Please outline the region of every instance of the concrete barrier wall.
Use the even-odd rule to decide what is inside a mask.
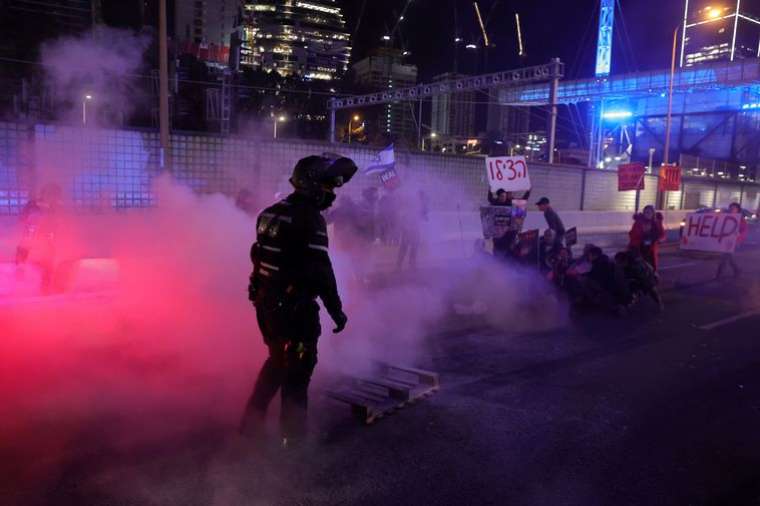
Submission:
[[[149,182],[161,172],[157,133],[152,131],[124,130],[91,130],[67,126],[0,123],[0,215],[13,215],[22,207],[31,189],[51,175],[64,182],[76,205],[86,208],[109,204],[118,208],[139,207],[153,205]],[[233,195],[242,187],[258,190],[264,195],[290,191],[287,178],[297,160],[311,154],[336,150],[355,159],[360,167],[367,167],[376,155],[375,149],[308,141],[282,140],[175,133],[172,137],[173,176],[199,192],[222,192]],[[532,162],[529,166],[533,183],[533,198],[548,196],[557,210],[632,213],[635,207],[635,192],[617,192],[617,172]],[[397,165],[402,178],[420,181],[443,181],[455,192],[436,192],[430,196],[433,210],[446,211],[456,207],[473,212],[485,201],[486,184],[483,158],[412,152],[397,152]],[[741,200],[745,207],[755,210],[760,204],[760,186],[718,180],[686,179],[682,191],[666,193],[666,208],[674,210],[719,205]],[[647,175],[640,199],[641,206],[656,202],[657,177]],[[358,197],[365,187],[378,184],[376,177],[360,176],[343,191]]]
[[[560,211],[561,218],[567,229],[576,227],[581,235],[627,234],[633,224],[633,213],[612,211],[567,211]],[[438,223],[451,223],[446,229],[445,240],[454,240],[463,239],[467,241],[473,241],[478,238],[482,238],[482,230],[479,212],[438,212],[431,215],[431,220]],[[679,210],[677,211],[664,211],[665,225],[668,230],[677,230],[689,210]],[[544,231],[547,227],[543,214],[538,211],[530,211],[524,225],[524,230],[538,229]],[[459,227],[461,221],[461,232]]]

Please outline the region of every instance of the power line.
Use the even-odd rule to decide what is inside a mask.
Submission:
[[[232,88],[262,91],[268,91],[280,93],[288,93],[309,95],[309,94],[333,97],[349,98],[357,95],[342,93],[325,92],[309,90],[292,90],[274,87],[255,86],[236,84],[227,85]],[[489,105],[504,106],[505,104],[488,100],[463,100],[449,99],[449,103],[460,105],[470,105],[474,106],[483,105]],[[0,61],[25,64],[35,65],[43,67],[49,67],[49,64],[14,58],[0,56]],[[175,81],[188,84],[208,85],[217,87],[222,85],[217,81],[207,81],[175,78]],[[154,76],[139,74],[123,74],[124,77],[154,80]],[[528,106],[531,115],[539,115],[540,113],[533,111],[534,108],[543,108],[540,106]],[[432,104],[432,98],[424,98],[423,101],[430,101]],[[567,122],[566,119],[560,118],[560,122]],[[474,90],[479,91],[486,93],[482,90]],[[452,93],[453,96],[458,93]]]
[[[271,87],[235,84],[228,85],[233,88],[290,93],[321,95],[333,97],[350,97],[354,95],[348,93],[328,92],[309,90],[303,90],[287,89]],[[50,65],[44,63],[0,56],[0,61],[33,65],[37,65],[43,67],[49,67]],[[200,80],[184,79],[176,77],[174,81],[182,83],[193,84],[203,84],[215,86],[221,86],[221,83],[217,81],[204,81]],[[121,76],[141,79],[148,79],[153,80],[156,76],[128,73]]]

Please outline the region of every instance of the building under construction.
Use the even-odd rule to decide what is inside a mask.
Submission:
[[[348,69],[351,52],[350,39],[342,11],[334,2],[315,0],[304,1],[288,0],[244,0],[242,8],[242,16],[238,27],[239,49],[238,65],[242,68],[251,68],[268,72],[276,72],[284,77],[294,76],[312,80],[328,81],[342,77]]]

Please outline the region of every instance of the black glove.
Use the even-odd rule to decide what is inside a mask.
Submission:
[[[348,319],[344,312],[342,310],[339,310],[331,312],[331,316],[334,321],[336,325],[336,329],[333,329],[333,333],[335,334],[339,333],[345,329]]]
[[[255,303],[256,299],[257,291],[254,281],[253,274],[249,279],[248,292],[248,296],[249,300],[253,303]]]

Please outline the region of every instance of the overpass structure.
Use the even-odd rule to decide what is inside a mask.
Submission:
[[[561,81],[557,93],[557,101],[561,104],[606,100],[620,100],[658,97],[667,91],[670,80],[670,70],[662,70],[609,76],[602,78],[595,78],[565,81]],[[679,92],[688,92],[725,90],[733,88],[745,88],[753,84],[760,85],[760,60],[741,60],[733,62],[724,62],[677,69],[674,76],[674,91]],[[547,83],[524,85],[502,89],[499,93],[500,104],[517,106],[536,105],[544,105],[548,103],[551,89]],[[754,93],[760,97],[760,87]]]
[[[738,173],[733,175],[754,179],[753,169],[760,166],[760,59],[729,61],[678,69],[673,76],[674,89],[670,160],[722,160],[734,162]],[[664,154],[668,93],[671,78],[670,69],[608,76],[588,79],[561,81],[556,92],[556,103],[567,105],[588,104],[589,166],[603,167],[606,149],[616,142],[610,134],[625,128],[630,158],[646,161],[653,149],[655,161],[661,161]],[[552,91],[547,83],[531,83],[498,90],[498,100],[501,105],[521,107],[547,105]],[[695,167],[686,167],[695,175],[705,175],[706,170],[697,163]]]
[[[563,80],[565,66],[557,59],[546,65],[465,78],[455,81],[422,85],[401,89],[392,89],[366,95],[331,99],[329,105],[331,116],[331,140],[335,140],[335,114],[338,110],[403,101],[419,102],[437,95],[469,91],[476,89],[488,89],[500,106],[519,107],[549,106],[546,159],[553,162],[557,107],[585,105],[589,120],[586,129],[589,151],[588,166],[606,168],[605,161],[615,154],[617,159],[663,162],[668,108],[668,91],[671,79],[671,70],[664,70],[601,76],[587,79]],[[760,59],[743,59],[682,68],[675,71],[673,78],[673,98],[669,160],[686,160],[687,175],[729,177],[754,181],[756,172],[760,175]],[[731,168],[716,170],[716,161]]]

